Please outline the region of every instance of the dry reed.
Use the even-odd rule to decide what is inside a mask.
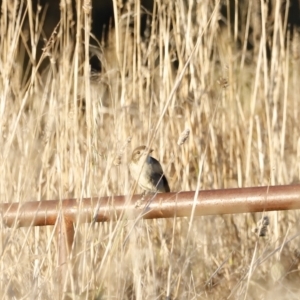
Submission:
[[[75,197],[128,194],[133,183],[129,176],[127,164],[131,151],[135,146],[151,142],[154,153],[164,166],[172,191],[297,183],[300,175],[299,90],[300,65],[299,56],[289,55],[300,37],[295,35],[293,41],[287,40],[279,17],[275,18],[271,56],[268,61],[265,47],[267,39],[266,27],[262,26],[261,38],[255,44],[256,53],[250,60],[245,46],[238,50],[236,45],[238,23],[226,29],[219,24],[219,1],[214,5],[209,1],[157,1],[147,42],[140,37],[140,24],[137,20],[141,10],[138,5],[128,5],[127,15],[121,15],[120,8],[115,0],[115,28],[110,31],[109,44],[99,50],[103,71],[91,78],[88,58],[90,26],[90,4],[87,0],[85,8],[77,4],[77,25],[70,27],[66,6],[62,6],[62,19],[51,39],[46,42],[42,60],[48,60],[48,69],[41,75],[32,67],[27,86],[23,81],[24,71],[19,63],[27,50],[35,61],[37,41],[43,39],[41,27],[42,11],[36,19],[29,5],[26,12],[33,22],[29,28],[30,48],[19,51],[17,40],[26,38],[20,29],[24,18],[12,1],[3,11],[1,19],[0,83],[1,201],[8,202]],[[125,219],[112,223],[75,225],[75,242],[69,264],[69,274],[59,291],[57,280],[57,247],[54,227],[40,228],[1,228],[0,294],[2,299],[113,299],[293,299],[299,299],[299,237],[289,239],[298,232],[298,211],[268,213],[268,227],[264,222],[264,239],[255,233],[256,224],[265,214],[251,214],[132,222]],[[189,138],[178,147],[178,139],[185,128],[189,128]],[[247,24],[242,35],[242,44],[246,45],[249,34]],[[178,60],[178,68],[173,67],[175,54]],[[251,18],[251,5],[246,15]]]

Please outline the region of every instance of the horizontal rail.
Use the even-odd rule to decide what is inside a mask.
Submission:
[[[20,227],[29,226],[37,226],[54,225],[61,214],[68,222],[103,222],[117,219],[121,217],[132,219],[139,217],[147,219],[178,217],[183,217],[190,216],[193,210],[195,216],[211,215],[218,214],[229,214],[253,212],[280,210],[285,210],[300,209],[300,185],[283,185],[281,186],[272,186],[199,191],[195,199],[195,192],[187,192],[165,193],[158,194],[154,197],[146,196],[144,201],[141,201],[141,195],[135,195],[131,197],[125,196],[116,196],[93,198],[39,201],[35,201],[23,203],[6,203],[0,204],[0,211],[4,224],[10,227],[15,225]]]

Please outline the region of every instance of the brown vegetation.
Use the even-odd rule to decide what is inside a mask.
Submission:
[[[26,4],[26,18],[15,2],[2,2],[0,58],[1,202],[8,202],[75,197],[128,194],[133,184],[128,172],[127,157],[135,146],[152,142],[153,152],[163,165],[173,191],[298,183],[300,171],[299,108],[299,82],[300,72],[299,49],[299,33],[295,29],[291,40],[286,18],[274,17],[271,34],[272,45],[267,52],[269,33],[264,13],[259,16],[260,34],[251,42],[256,50],[251,53],[248,48],[250,33],[246,25],[237,48],[235,28],[241,26],[235,22],[221,25],[220,2],[202,1],[187,3],[180,1],[157,1],[154,5],[155,16],[145,39],[141,37],[140,7],[131,2],[123,16],[118,0],[112,3],[116,9],[113,29],[108,32],[106,47],[93,47],[101,62],[101,72],[91,74],[89,59],[91,23],[91,3],[77,4],[75,24],[71,23],[68,5],[61,5],[61,20],[47,36],[42,32],[43,9],[38,19],[33,8]],[[160,220],[121,221],[101,224],[75,226],[75,242],[64,292],[57,288],[57,253],[54,227],[12,229],[1,226],[0,292],[3,299],[56,299],[60,296],[70,299],[195,299],[244,299],[299,298],[299,237],[290,240],[298,231],[299,212],[252,214]],[[24,51],[30,54],[34,66],[24,74],[22,57],[26,56]],[[176,143],[185,128],[190,129],[189,137],[181,147]],[[19,51],[19,41],[29,37],[29,48]],[[41,75],[35,70],[46,59],[48,67]],[[27,17],[30,25],[27,37],[22,29]],[[279,17],[281,7],[274,6],[274,15]],[[256,223],[262,219],[263,234]],[[253,15],[253,5],[247,12],[246,17]],[[239,20],[237,10],[232,20]],[[35,60],[42,47],[41,57]]]

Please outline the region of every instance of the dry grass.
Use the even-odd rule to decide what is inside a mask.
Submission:
[[[0,84],[1,175],[0,186],[2,202],[22,202],[33,200],[128,194],[133,183],[128,174],[127,161],[132,148],[151,141],[155,156],[163,163],[172,191],[221,188],[298,183],[300,173],[299,106],[299,91],[300,63],[295,50],[298,36],[284,47],[285,37],[279,17],[275,19],[271,60],[267,60],[265,49],[266,34],[263,27],[257,55],[250,60],[244,47],[237,49],[231,31],[218,26],[218,8],[209,1],[200,1],[191,7],[181,1],[157,1],[157,11],[147,44],[139,36],[139,21],[131,28],[129,18],[137,19],[140,9],[133,5],[126,16],[116,15],[116,29],[111,31],[110,43],[105,50],[99,49],[104,71],[90,78],[88,55],[89,25],[88,2],[83,10],[79,4],[78,26],[70,30],[64,10],[62,22],[47,44],[39,64],[50,58],[51,63],[48,71],[41,76],[33,69],[27,86],[22,85],[22,73],[19,62],[21,55],[17,43],[18,39],[25,38],[19,31],[23,16],[17,14],[13,5],[4,11],[1,19]],[[257,221],[267,214],[250,214],[133,222],[125,219],[118,222],[76,226],[75,244],[69,264],[70,272],[65,281],[65,294],[58,290],[57,247],[54,228],[6,228],[3,224],[1,231],[0,291],[2,299],[56,299],[60,296],[73,299],[299,299],[299,237],[289,241],[291,237],[298,233],[299,215],[297,211],[267,213],[271,219],[265,239],[254,234]],[[42,33],[37,23],[30,30],[33,60],[38,37]],[[179,147],[177,141],[186,128],[190,129],[189,139]],[[174,69],[173,62],[175,50],[178,56],[179,67]],[[72,40],[72,31],[77,40]],[[85,32],[80,31],[84,23]],[[29,6],[28,14],[33,15]]]

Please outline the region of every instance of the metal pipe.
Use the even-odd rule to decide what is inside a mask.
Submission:
[[[69,265],[69,259],[75,234],[73,222],[67,220],[64,216],[60,216],[57,221],[58,223],[56,229],[57,240],[58,250],[58,270],[57,283],[59,287],[59,293],[64,290],[66,290],[66,283],[68,282],[67,278]],[[60,298],[62,298],[60,294]]]
[[[150,195],[143,201],[139,201],[142,195],[126,196],[115,196],[94,198],[76,199],[35,201],[23,203],[4,203],[0,205],[0,211],[4,224],[10,227],[15,225],[19,227],[24,226],[37,226],[54,225],[59,215],[62,214],[67,222],[103,222],[117,219],[123,216],[128,219],[133,219],[139,217],[147,219],[160,218],[181,217],[190,216],[193,209],[195,216],[242,213],[263,211],[284,210],[300,209],[300,185],[284,185],[280,186],[272,186],[213,190],[204,190],[199,192],[195,199],[195,192],[187,192],[165,193],[158,194],[154,197]]]

